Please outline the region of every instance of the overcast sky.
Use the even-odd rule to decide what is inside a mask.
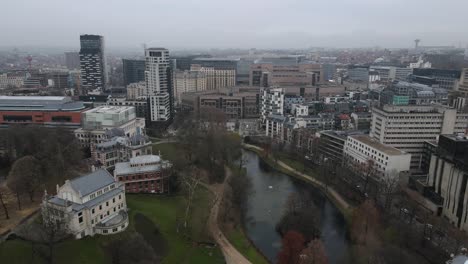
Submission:
[[[63,46],[73,48],[79,48],[79,34],[102,34],[105,38],[107,47],[122,48],[140,48],[144,42],[149,46],[162,46],[173,49],[190,48],[301,48],[322,46],[337,47],[411,47],[415,38],[422,39],[421,45],[461,45],[465,47],[468,43],[468,0],[228,0],[54,0],[3,0],[0,6],[0,46]]]

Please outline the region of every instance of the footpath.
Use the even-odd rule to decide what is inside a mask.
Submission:
[[[219,227],[218,220],[219,207],[224,193],[224,187],[228,179],[232,174],[230,170],[226,168],[226,176],[223,184],[213,185],[209,185],[202,183],[201,184],[210,191],[215,194],[215,202],[211,210],[208,225],[208,227],[214,239],[219,246],[222,251],[225,258],[227,264],[251,264],[251,262],[242,255],[229,241],[225,236]]]

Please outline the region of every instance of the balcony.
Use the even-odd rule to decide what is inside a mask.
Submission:
[[[120,210],[119,213],[110,218],[95,225],[95,233],[100,234],[106,235],[120,232],[126,229],[129,223],[128,216],[127,212],[124,210]]]

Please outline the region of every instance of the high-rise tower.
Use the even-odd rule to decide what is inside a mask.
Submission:
[[[87,93],[97,94],[101,93],[105,88],[107,77],[106,64],[104,50],[104,37],[97,35],[80,35],[80,42],[81,48],[79,54],[80,58],[80,62],[82,90],[82,94],[89,94]]]
[[[168,124],[172,120],[173,112],[173,104],[172,83],[169,52],[166,48],[149,48],[145,50],[145,78],[149,110],[148,121],[152,123],[156,122],[164,124]]]

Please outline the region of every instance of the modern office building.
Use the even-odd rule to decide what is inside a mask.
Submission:
[[[347,69],[348,78],[353,81],[357,81],[365,83],[368,83],[369,81],[369,67],[362,66],[356,65],[351,65],[353,66],[349,66],[348,71]]]
[[[202,66],[200,67],[213,68],[217,70],[232,70],[237,71],[237,66],[239,59],[218,58],[205,58],[199,57],[192,60],[192,64],[196,64]]]
[[[287,86],[308,85],[315,86],[324,80],[323,75],[323,71],[320,64],[305,63],[294,65],[281,65],[269,63],[252,64],[250,70],[250,85],[253,86],[267,87],[272,86]]]
[[[140,82],[145,81],[145,62],[146,61],[142,60],[124,59],[122,60],[123,64],[123,75],[124,85],[127,86],[132,83],[136,83]]]
[[[29,124],[40,125],[48,127],[61,127],[75,129],[79,127],[81,123],[81,113],[87,109],[82,101],[72,101],[70,97],[48,96],[0,96],[0,124],[3,126],[18,124]]]
[[[468,127],[468,113],[460,113],[455,109],[446,106],[436,105],[419,105],[407,106],[385,105],[382,107],[372,107],[372,116],[370,136],[382,143],[406,152],[412,155],[411,160],[411,169],[416,171],[420,169],[423,161],[424,149],[424,141],[434,141],[441,134],[445,134],[464,133]]]
[[[147,98],[149,106],[148,122],[155,125],[159,124],[165,126],[171,122],[173,115],[173,98],[172,75],[170,65],[169,51],[164,48],[149,48],[145,50],[146,66],[145,77],[147,92]]]
[[[167,193],[169,190],[169,181],[170,171],[172,164],[166,160],[162,160],[160,156],[156,155],[142,155],[132,158],[127,162],[120,162],[115,165],[114,176],[118,180],[125,185],[125,189],[127,193]]]
[[[145,119],[136,117],[135,107],[130,106],[101,106],[83,112],[81,120],[82,127],[74,131],[75,136],[79,141],[83,147],[89,147],[93,144],[98,144],[107,141],[106,132],[115,128],[123,130],[125,137],[132,137],[139,134],[143,136],[145,127]]]
[[[442,215],[447,218],[450,222],[461,230],[468,231],[468,198],[467,194],[468,182],[468,137],[463,133],[458,135],[440,135],[437,148],[434,154],[432,154],[427,182],[427,185],[431,187],[433,191],[442,198]]]
[[[226,118],[231,119],[258,118],[259,116],[259,93],[237,93],[232,95],[218,94],[211,94],[201,95],[199,98],[199,113],[207,112],[211,109],[218,109],[222,111],[226,116]]]
[[[109,97],[107,100],[107,105],[114,106],[131,106],[135,108],[136,116],[138,118],[147,118],[148,111],[148,107],[146,98],[132,99],[124,97]]]
[[[260,112],[261,116],[262,122],[265,122],[267,117],[270,115],[277,115],[282,116],[284,113],[284,95],[285,97],[284,89],[280,88],[262,88],[260,92],[261,98]]]
[[[455,90],[457,83],[460,79],[461,75],[461,71],[457,70],[446,70],[442,69],[424,68],[414,68],[413,71],[413,79],[417,81],[419,79],[416,77],[423,77],[430,78],[435,80],[439,88],[442,88],[450,91]]]
[[[94,236],[95,234],[106,235],[118,233],[126,229],[129,223],[125,194],[125,188],[123,184],[115,180],[113,176],[107,171],[103,169],[99,169],[89,174],[78,177],[71,180],[66,180],[64,185],[60,186],[57,185],[57,195],[50,197],[44,197],[41,207],[43,217],[49,221],[57,220],[64,223],[67,227],[67,231],[77,239],[83,238],[86,236]]]
[[[81,85],[82,93],[86,94],[90,93],[95,94],[100,94],[106,88],[107,77],[106,60],[104,50],[104,40],[103,36],[95,35],[81,35],[80,40],[81,48],[79,54],[80,58],[81,80]]]
[[[79,52],[65,52],[65,57],[66,67],[70,70],[80,69],[80,56]]]
[[[338,163],[338,164],[342,164],[343,160],[343,155],[345,143],[348,135],[345,131],[335,131],[329,130],[327,131],[320,131],[320,143],[318,146],[319,152],[326,158]]]
[[[52,80],[52,86],[57,89],[62,89],[69,88],[69,73],[67,72],[50,72],[52,73],[48,73],[48,79],[51,80]]]
[[[448,90],[441,88],[431,87],[427,85],[416,83],[411,83],[403,81],[394,81],[389,83],[385,89],[381,92],[380,97],[380,102],[383,106],[384,104],[401,105],[418,105],[441,104],[445,105],[448,101]]]
[[[374,176],[381,180],[385,175],[396,176],[403,172],[407,173],[410,169],[410,163],[411,155],[395,148],[383,144],[367,135],[351,135],[347,137],[344,148],[344,161],[349,164],[365,164],[372,160],[374,168],[379,174]]]

